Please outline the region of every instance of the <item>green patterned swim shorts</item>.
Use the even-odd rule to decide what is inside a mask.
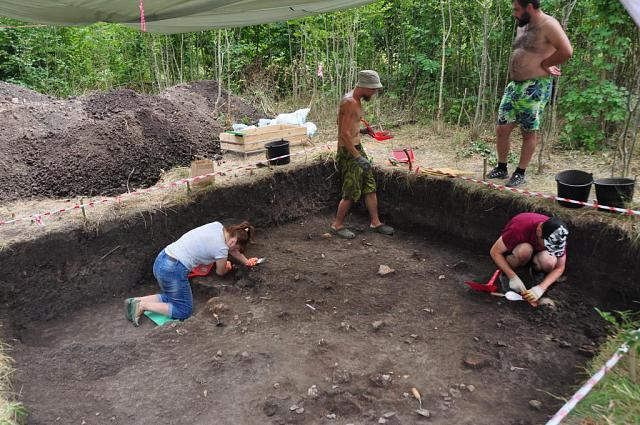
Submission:
[[[374,175],[372,171],[365,173],[348,151],[344,147],[340,146],[337,151],[336,162],[342,178],[342,198],[357,202],[363,194],[376,192],[376,183]],[[368,159],[363,147],[360,143],[356,148],[360,153],[360,155]]]
[[[500,105],[497,123],[498,125],[513,124],[519,124],[522,130],[529,131],[535,131],[540,129],[542,115],[551,95],[553,82],[551,77],[535,79],[520,82],[512,81],[507,85]]]

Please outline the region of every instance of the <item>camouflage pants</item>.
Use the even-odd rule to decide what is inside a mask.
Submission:
[[[376,192],[376,183],[374,175],[372,171],[365,173],[348,151],[343,147],[339,147],[337,152],[336,161],[339,170],[341,174],[342,182],[342,198],[357,202],[363,194],[373,193]],[[356,146],[361,156],[368,158],[361,144]]]

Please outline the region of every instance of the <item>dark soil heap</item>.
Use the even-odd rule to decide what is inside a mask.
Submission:
[[[194,155],[212,157],[219,152],[218,134],[224,125],[215,118],[216,112],[226,113],[228,96],[224,90],[219,100],[217,81],[199,81],[169,88],[158,95],[139,94],[131,90],[123,89],[63,100],[39,94],[19,86],[0,82],[0,201],[32,198],[109,195],[114,195],[133,188],[147,187],[156,183],[162,169],[188,165]],[[261,116],[256,109],[234,96],[230,96],[230,109],[232,119],[256,121]]]

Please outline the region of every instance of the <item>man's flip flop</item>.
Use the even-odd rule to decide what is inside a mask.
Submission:
[[[345,227],[338,229],[331,227],[331,233],[332,233],[342,238],[347,239],[353,239],[357,236],[354,233]]]
[[[371,225],[370,229],[377,233],[379,233],[385,235],[393,235],[394,231],[394,229],[390,226],[384,224],[378,225],[380,226],[375,227]]]

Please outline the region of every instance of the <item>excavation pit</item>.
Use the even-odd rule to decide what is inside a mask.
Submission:
[[[13,381],[29,413],[28,424],[76,423],[95,424],[366,424],[385,419],[390,424],[537,424],[545,421],[562,403],[553,396],[567,397],[584,378],[583,366],[607,333],[594,307],[619,309],[638,295],[630,276],[637,275],[637,255],[616,225],[597,222],[597,215],[583,215],[573,221],[568,278],[550,291],[557,308],[535,310],[524,304],[469,291],[461,282],[493,271],[487,249],[508,217],[527,207],[513,197],[476,190],[450,180],[379,173],[383,217],[398,229],[393,238],[370,232],[362,210],[349,217],[358,237],[350,241],[326,236],[338,193],[333,165],[320,164],[278,171],[249,183],[199,194],[191,203],[160,212],[149,212],[145,220],[135,214],[106,224],[99,230],[69,229],[15,244],[2,253],[0,287],[3,303],[4,340],[11,345],[17,371]],[[258,227],[258,237],[248,254],[268,259],[253,271],[242,270],[226,277],[194,278],[195,315],[186,321],[157,327],[145,318],[138,329],[125,319],[122,304],[124,297],[152,293],[157,289],[150,270],[156,253],[187,230],[215,219],[250,218]],[[420,390],[423,408],[431,411],[429,420],[415,414],[418,404],[410,389]],[[396,270],[385,277],[378,274],[380,264]],[[214,306],[224,325],[219,327],[212,313]],[[530,400],[541,401],[539,409],[531,407]]]

